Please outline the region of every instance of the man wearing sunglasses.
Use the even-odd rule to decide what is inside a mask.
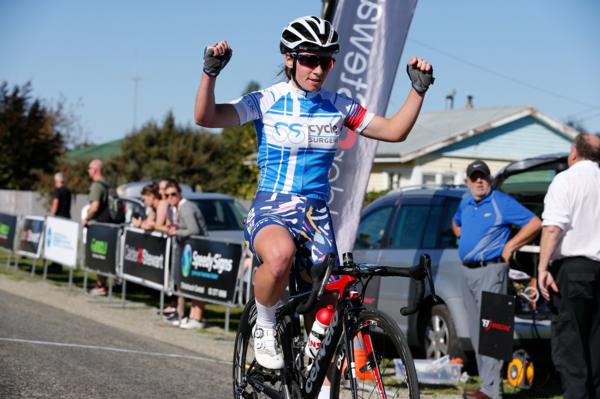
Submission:
[[[355,100],[321,88],[335,63],[334,54],[339,51],[338,35],[329,22],[313,15],[296,19],[284,27],[280,40],[280,50],[284,57],[284,73],[287,80],[260,91],[248,94],[229,104],[216,104],[214,92],[216,77],[232,57],[232,49],[225,40],[206,48],[204,56],[204,71],[197,93],[195,108],[195,122],[204,127],[232,127],[254,121],[258,142],[258,164],[260,171],[258,189],[246,223],[245,236],[252,250],[262,262],[255,275],[257,318],[254,334],[255,358],[264,368],[277,369],[283,367],[283,357],[276,336],[276,321],[275,310],[286,289],[296,242],[300,242],[311,252],[313,264],[322,261],[328,253],[337,253],[327,201],[329,194],[328,174],[342,133],[349,129],[373,139],[396,142],[405,140],[417,118],[428,86],[433,83],[432,66],[425,60],[414,56],[407,64],[413,87],[401,109],[390,118],[373,115]],[[310,330],[313,318],[305,314],[305,322]],[[301,275],[311,275],[306,271],[293,270]],[[307,280],[305,289],[311,289]]]

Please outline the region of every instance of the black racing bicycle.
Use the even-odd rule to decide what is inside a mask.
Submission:
[[[405,337],[393,319],[384,313],[366,306],[363,302],[366,287],[374,276],[396,276],[412,278],[416,283],[416,298],[414,303],[400,310],[402,315],[407,316],[417,311],[425,295],[424,280],[428,281],[430,294],[436,299],[430,268],[431,261],[429,255],[423,254],[418,265],[405,268],[395,268],[377,265],[353,263],[352,253],[346,253],[342,265],[338,265],[334,256],[328,256],[323,263],[314,266],[311,270],[313,282],[312,290],[308,293],[294,294],[295,280],[290,278],[290,299],[277,310],[277,330],[284,356],[284,368],[280,370],[270,370],[262,367],[254,360],[252,331],[256,320],[256,307],[253,299],[246,305],[241,318],[235,342],[233,365],[234,398],[316,399],[327,374],[331,382],[331,398],[418,398],[420,394],[414,363]],[[301,324],[299,315],[311,310],[323,295],[334,295],[338,297],[335,313],[313,362],[309,363],[305,355],[306,336]],[[337,280],[329,282],[329,275],[341,276]],[[303,258],[297,254],[296,261]]]

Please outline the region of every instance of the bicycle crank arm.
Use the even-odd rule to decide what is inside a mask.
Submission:
[[[274,389],[267,385],[263,383],[252,375],[247,375],[246,380],[250,385],[258,391],[266,395],[271,398],[276,399],[288,399],[290,394],[284,395],[279,391]],[[287,389],[284,390],[287,392]]]

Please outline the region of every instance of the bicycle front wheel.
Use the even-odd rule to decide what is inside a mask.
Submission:
[[[420,398],[419,387],[413,360],[406,339],[394,321],[382,312],[370,310],[363,310],[360,314],[358,327],[354,340],[354,356],[357,381],[357,398]],[[338,355],[332,378],[331,398],[352,398],[350,378],[352,373],[347,365],[348,354],[343,358]],[[347,349],[339,347],[339,351]]]

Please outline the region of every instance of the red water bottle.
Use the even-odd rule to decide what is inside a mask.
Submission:
[[[317,312],[316,317],[309,335],[307,344],[305,348],[305,354],[310,359],[314,359],[320,348],[322,340],[324,339],[327,329],[333,317],[334,312],[334,308],[332,305],[328,305],[322,308]]]

